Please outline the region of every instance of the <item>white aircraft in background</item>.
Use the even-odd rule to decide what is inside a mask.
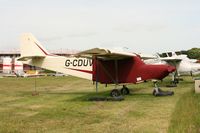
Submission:
[[[172,80],[176,82],[174,83],[178,82],[176,78],[176,76],[187,75],[193,75],[200,74],[200,64],[195,62],[198,61],[194,59],[190,59],[186,56],[188,55],[181,54],[181,52],[168,52],[166,53],[162,53],[161,56],[157,54],[154,59],[148,59],[143,61],[147,64],[168,64],[173,66],[176,67],[176,71],[173,76],[173,78]]]

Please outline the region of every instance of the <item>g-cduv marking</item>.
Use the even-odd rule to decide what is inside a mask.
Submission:
[[[65,61],[65,66],[67,67],[72,66],[76,67],[77,66],[92,66],[92,60],[90,59],[75,59],[71,61],[72,60],[68,59]]]

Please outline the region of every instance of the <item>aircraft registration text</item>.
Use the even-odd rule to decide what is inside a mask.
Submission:
[[[65,66],[67,67],[72,66],[76,67],[74,66],[92,66],[92,60],[88,59],[76,59],[72,60],[68,59],[65,61]]]

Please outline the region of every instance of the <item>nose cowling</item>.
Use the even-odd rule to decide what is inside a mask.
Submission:
[[[162,66],[162,69],[160,71],[160,73],[158,79],[160,79],[160,80],[164,78],[170,74],[168,73],[171,73],[175,71],[177,69],[173,66],[167,65]]]
[[[168,66],[167,70],[168,70],[169,73],[171,73],[175,71],[177,69],[173,66]]]

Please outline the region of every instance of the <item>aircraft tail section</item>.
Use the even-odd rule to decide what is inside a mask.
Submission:
[[[21,61],[32,58],[36,57],[40,57],[43,58],[48,55],[50,54],[47,51],[34,36],[30,33],[26,33],[21,36],[21,41],[20,39],[21,43],[20,50],[21,54],[21,58],[17,60],[21,60]]]
[[[69,75],[91,80],[92,78],[92,62],[88,59],[84,58],[68,57],[61,56],[50,54],[41,44],[31,33],[26,33],[21,36],[21,56],[18,60],[23,62],[25,64],[38,67],[45,69],[63,73]]]

